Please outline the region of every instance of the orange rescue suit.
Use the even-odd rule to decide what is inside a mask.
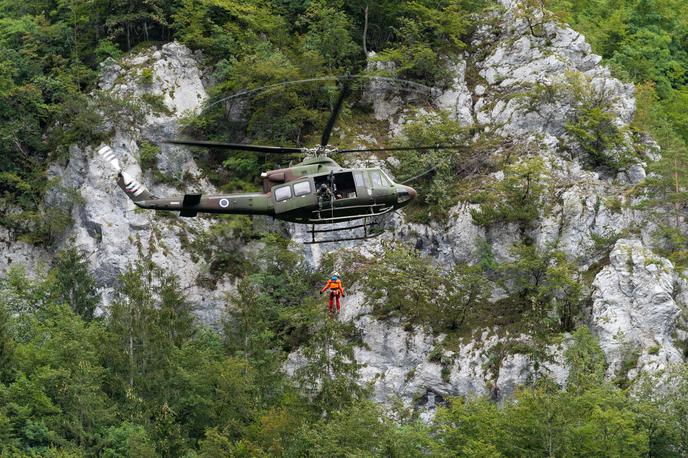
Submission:
[[[326,291],[328,289],[338,295],[344,295],[344,290],[342,286],[342,283],[340,279],[333,281],[329,278],[326,285],[321,289],[321,293]]]

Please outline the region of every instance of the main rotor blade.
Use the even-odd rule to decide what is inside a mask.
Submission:
[[[244,151],[277,154],[288,154],[301,153],[304,151],[300,148],[293,147],[267,146],[246,144],[228,143],[208,141],[182,140],[164,140],[163,143],[169,144],[201,147],[208,148],[228,149],[229,150]]]
[[[433,146],[425,146],[403,147],[375,148],[351,149],[342,150],[338,150],[337,153],[348,153],[371,152],[398,151],[428,150],[455,149],[465,146],[463,145],[435,145]]]
[[[342,90],[336,103],[332,113],[327,123],[322,135],[320,145],[323,146],[327,145],[333,128],[336,121],[342,109],[345,98],[349,95],[350,91],[350,86],[348,82],[342,82]]]

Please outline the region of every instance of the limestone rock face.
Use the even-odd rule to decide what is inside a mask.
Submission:
[[[465,126],[469,126],[475,124],[473,113],[472,95],[466,82],[466,61],[462,60],[452,66],[454,76],[450,88],[439,95],[436,102],[439,108],[449,112],[451,117]]]
[[[427,413],[431,413],[435,406],[448,396],[467,395],[491,395],[496,399],[510,396],[517,387],[543,376],[547,376],[563,386],[569,373],[563,362],[563,353],[567,343],[547,348],[552,361],[538,365],[530,355],[517,354],[501,355],[500,338],[486,330],[481,336],[454,347],[443,346],[444,336],[434,336],[425,332],[421,328],[407,329],[397,320],[380,321],[374,318],[364,296],[359,292],[347,295],[344,301],[340,320],[351,321],[360,332],[362,343],[355,351],[355,359],[361,366],[361,383],[372,384],[374,399],[379,402],[390,402],[397,397],[407,405],[420,407]],[[290,356],[285,370],[293,374],[304,362],[302,355],[298,351]],[[528,342],[528,336],[518,336],[519,341]]]
[[[630,379],[640,371],[657,372],[683,360],[681,353],[676,347],[674,335],[681,310],[674,298],[678,288],[677,276],[670,261],[654,254],[638,240],[622,239],[616,243],[609,257],[610,263],[595,276],[591,322],[593,331],[598,336],[601,346],[607,357],[609,375],[616,375],[626,363],[631,366]]]
[[[5,229],[0,226],[0,277],[5,275],[14,265],[31,275],[35,274],[43,267],[49,266],[50,258],[48,253],[43,250],[25,242],[14,240],[10,233]]]
[[[476,63],[480,75],[488,85],[487,95],[479,97],[475,104],[476,120],[481,124],[494,125],[502,134],[525,135],[534,133],[561,136],[564,132],[564,125],[568,115],[575,106],[569,94],[558,94],[556,88],[573,75],[577,74],[586,79],[597,93],[611,99],[620,125],[630,123],[635,109],[633,84],[625,84],[612,77],[608,69],[600,65],[601,57],[592,53],[590,46],[580,33],[558,24],[541,11],[529,10],[519,1],[507,5],[506,10],[494,25],[482,27],[476,37],[474,44],[492,49],[487,58]],[[537,87],[548,88],[547,96],[537,101],[536,106],[528,103],[528,97],[513,97],[514,94],[527,95]]]
[[[223,310],[225,293],[233,288],[231,284],[223,282],[210,289],[199,286],[199,277],[208,268],[204,260],[193,257],[189,245],[197,235],[207,229],[211,223],[210,219],[167,218],[160,214],[139,211],[115,183],[116,173],[94,153],[96,148],[83,150],[73,146],[68,166],[51,168],[52,175],[61,177],[63,186],[77,190],[84,202],[73,209],[74,228],[66,238],[91,255],[89,259],[103,297],[103,310],[107,309],[119,274],[134,267],[140,259],[149,259],[164,271],[175,275],[199,317],[205,322],[217,323]],[[166,184],[157,185],[150,174],[144,174],[139,163],[139,153],[143,140],[155,144],[161,140],[175,135],[180,130],[179,119],[186,114],[198,112],[207,97],[197,62],[189,49],[177,43],[170,43],[157,50],[148,50],[117,63],[109,62],[104,63],[100,87],[112,95],[140,103],[146,110],[146,121],[141,125],[116,124],[112,126],[114,134],[109,143],[126,172],[148,186],[155,195],[182,195],[185,191]],[[157,169],[171,177],[186,177],[185,184],[196,179],[193,188],[208,192],[213,188],[202,179],[193,158],[187,149],[163,145],[157,157]],[[150,98],[161,102],[162,106],[145,107]]]
[[[177,118],[183,115],[197,112],[207,96],[202,80],[202,75],[197,62],[192,53],[187,47],[176,42],[164,44],[160,50],[147,50],[127,58],[119,64],[110,59],[102,63],[102,74],[99,84],[99,88],[112,94],[131,97],[140,97],[145,94],[162,98],[162,102],[169,111],[168,113],[154,113],[149,122],[154,123],[173,117]]]

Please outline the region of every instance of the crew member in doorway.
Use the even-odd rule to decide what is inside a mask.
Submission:
[[[322,211],[323,203],[330,202],[333,196],[332,192],[329,187],[326,183],[322,183],[317,190],[318,201],[319,205],[319,209]]]
[[[329,289],[329,295],[328,312],[333,314],[334,303],[336,299],[336,303],[337,313],[341,312],[340,311],[340,297],[345,296],[344,290],[342,284],[339,274],[335,272],[332,276],[327,282],[325,286],[321,289],[320,294],[322,294]]]

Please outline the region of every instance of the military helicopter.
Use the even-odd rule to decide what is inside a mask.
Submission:
[[[194,217],[199,213],[265,215],[284,221],[310,225],[311,240],[303,243],[309,244],[353,240],[363,240],[380,235],[380,231],[369,230],[379,224],[371,218],[390,213],[408,205],[418,194],[412,187],[395,182],[380,168],[343,168],[328,156],[332,154],[452,148],[442,145],[388,148],[340,149],[328,144],[331,133],[349,90],[349,84],[344,85],[322,134],[320,144],[313,148],[288,147],[173,139],[163,142],[169,144],[273,154],[303,154],[308,157],[295,166],[261,173],[263,192],[207,195],[194,193],[176,197],[159,198],[122,169],[115,154],[108,145],[99,147],[98,154],[110,163],[118,173],[117,183],[137,207],[155,210],[178,211],[181,217]],[[315,237],[320,234],[351,229],[363,229],[363,236],[319,240]],[[364,220],[361,224],[325,229],[316,229],[316,225],[344,223],[356,220]]]

